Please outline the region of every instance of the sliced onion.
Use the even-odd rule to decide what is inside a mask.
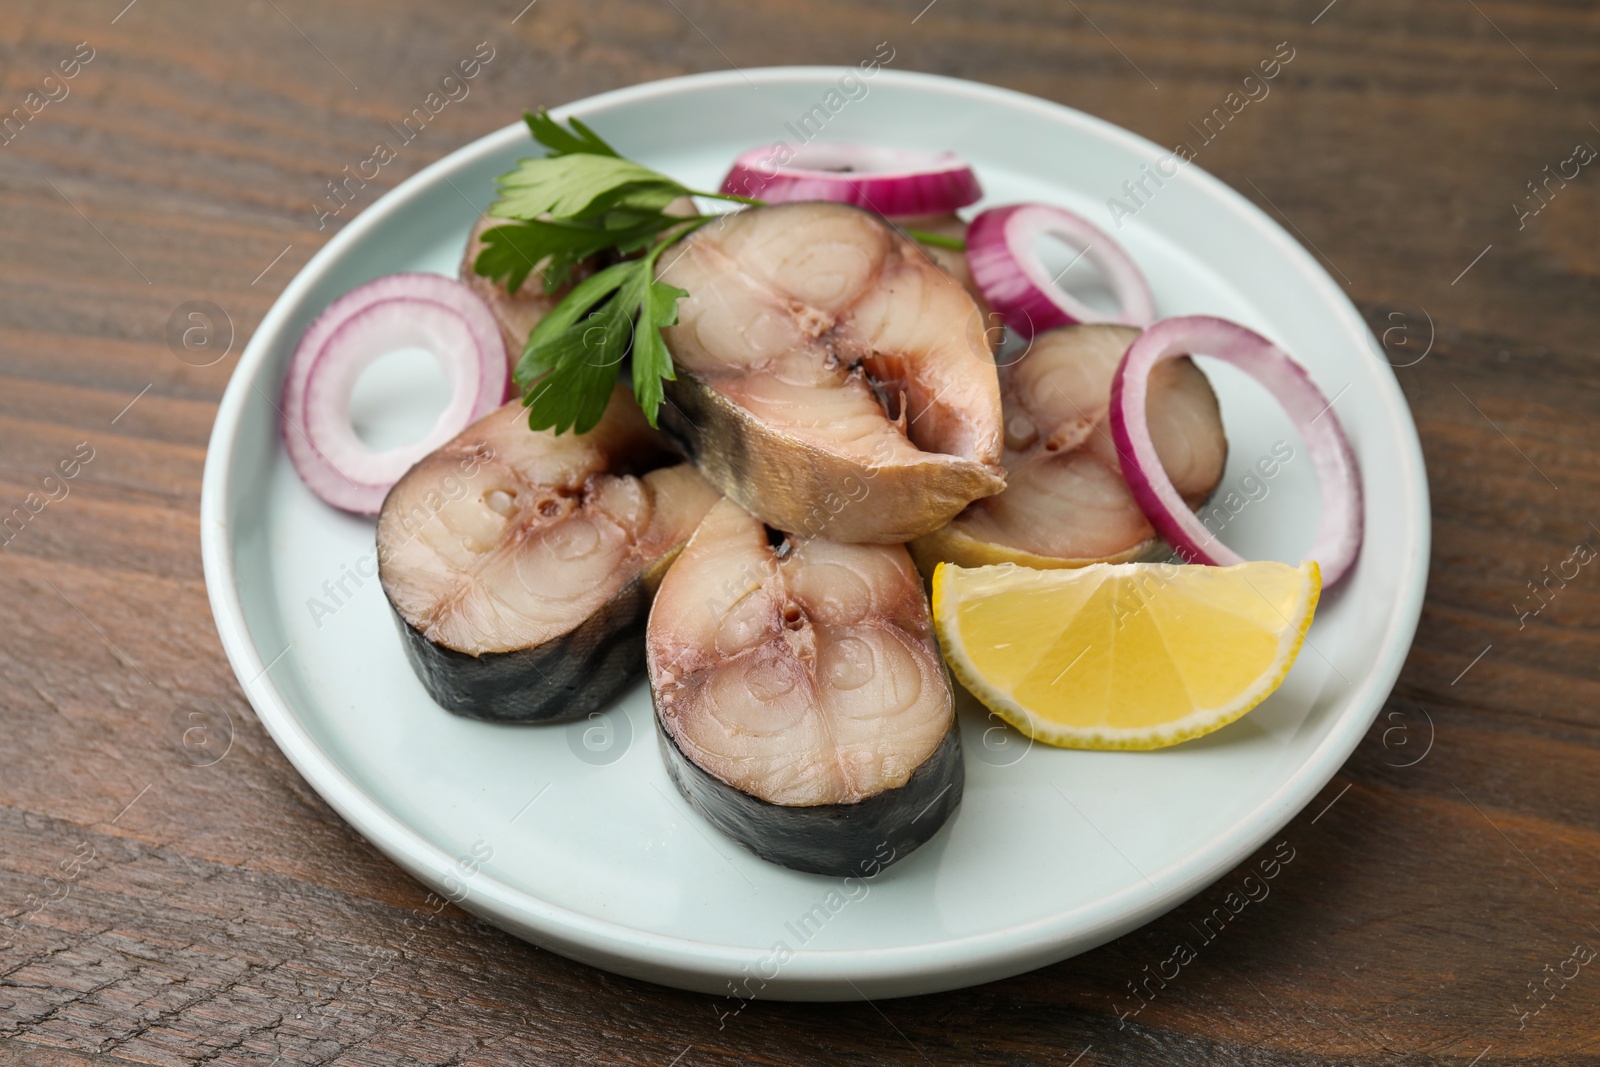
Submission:
[[[1026,339],[1051,328],[1078,323],[1110,323],[1143,327],[1155,319],[1153,296],[1145,279],[1134,261],[1108,234],[1076,214],[1048,204],[1023,204],[991,209],[978,215],[968,227],[966,256],[974,281],[1009,328]],[[1114,316],[1099,312],[1062,289],[1044,264],[1037,249],[1038,238],[1047,235],[1058,238],[1099,268],[1118,303],[1119,311]]]
[[[506,350],[494,317],[481,299],[459,281],[432,274],[404,273],[377,278],[336,299],[306,330],[291,360],[282,393],[282,435],[290,458],[305,484],[327,503],[355,513],[377,514],[388,490],[414,463],[505,402],[511,391]],[[423,440],[377,452],[362,441],[352,425],[349,410],[353,390],[363,371],[379,357],[402,348],[424,348],[432,354],[451,383],[451,400]]]
[[[1243,326],[1207,315],[1166,319],[1148,328],[1130,345],[1113,380],[1110,411],[1111,432],[1121,460],[1122,472],[1136,501],[1154,527],[1185,561],[1224,566],[1244,562],[1243,557],[1221,543],[1186,505],[1169,480],[1155,451],[1146,417],[1147,386],[1150,373],[1162,361],[1190,354],[1215,357],[1249,374],[1269,390],[1286,411],[1304,439],[1319,480],[1321,514],[1318,534],[1307,556],[1320,564],[1324,588],[1339,582],[1357,557],[1362,540],[1363,498],[1360,474],[1351,445],[1330,402],[1301,366],[1275,344]]]
[[[773,202],[824,201],[847,203],[887,216],[944,214],[978,201],[983,192],[971,167],[951,152],[937,153],[842,143],[811,142],[797,149],[781,144],[754,149],[739,156],[722,184],[721,192]]]

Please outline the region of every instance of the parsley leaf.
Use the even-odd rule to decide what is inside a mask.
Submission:
[[[598,423],[609,401],[622,360],[631,355],[633,391],[652,426],[664,397],[663,381],[675,379],[671,355],[659,331],[677,322],[677,302],[690,294],[654,278],[655,261],[664,248],[715,217],[668,215],[667,206],[682,197],[702,197],[758,205],[760,201],[728,194],[692,190],[669,177],[627,159],[579,119],[569,118],[565,126],[543,110],[523,116],[534,139],[548,151],[546,156],[524,160],[497,181],[500,196],[488,214],[509,222],[486,230],[473,269],[515,293],[537,268],[547,294],[569,284],[579,263],[604,254],[643,255],[609,266],[574,286],[531,333],[514,372],[533,429],[586,432]]]
[[[524,119],[535,141],[549,148],[551,156],[574,154],[587,154],[619,157],[619,153],[580,120],[574,117],[568,119],[571,130],[562,127],[544,108],[537,113],[524,113]]]
[[[579,284],[531,333],[513,378],[524,394],[531,429],[586,432],[594,427],[603,415],[624,356],[631,353],[634,393],[651,425],[655,425],[664,394],[662,381],[675,378],[671,357],[659,330],[677,323],[677,302],[689,293],[654,278],[655,259],[665,244],[659,244],[649,255],[611,266]]]
[[[639,294],[637,318],[632,351],[632,377],[635,396],[651,425],[655,427],[660,406],[664,398],[663,381],[676,379],[671,355],[660,332],[661,328],[674,325],[678,322],[677,302],[689,295],[687,291],[655,279],[653,273],[655,254],[645,258],[649,265],[641,272],[643,292]]]
[[[632,161],[609,156],[578,154],[523,160],[515,170],[497,179],[501,197],[488,212],[498,218],[533,220],[548,218],[559,220],[600,221],[615,207],[659,213],[669,202],[692,192],[674,181]]]
[[[553,429],[559,434],[571,429],[583,434],[597,425],[607,406],[620,364],[630,344],[632,310],[617,294],[634,282],[643,260],[615,264],[578,284],[558,306],[533,329],[514,373],[514,381],[523,392],[532,430]]]
[[[625,224],[613,229],[593,224],[564,223],[536,220],[509,223],[486,230],[482,236],[485,246],[474,262],[474,272],[502,283],[508,292],[515,293],[538,264],[548,259],[541,269],[544,292],[552,293],[570,282],[573,269],[584,260],[610,248],[626,254],[646,247],[659,232],[683,220],[659,215],[641,214],[637,220],[618,220]]]

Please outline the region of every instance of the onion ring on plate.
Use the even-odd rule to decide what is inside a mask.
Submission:
[[[1130,256],[1110,236],[1079,215],[1052,205],[1029,203],[996,208],[980,213],[967,230],[967,259],[974,281],[1009,328],[1026,339],[1051,328],[1078,323],[1107,323],[1144,327],[1155,318],[1154,299],[1146,280]],[[1036,246],[1039,236],[1052,235],[1078,250],[1082,256],[1099,267],[1118,303],[1119,312],[1111,316],[1095,310],[1060,287],[1040,257]]]
[[[1174,489],[1157,456],[1146,418],[1147,383],[1151,370],[1163,361],[1185,355],[1210,355],[1240,369],[1268,389],[1288,414],[1305,441],[1319,480],[1321,513],[1318,534],[1307,556],[1320,564],[1324,587],[1332,586],[1346,574],[1358,555],[1362,539],[1364,505],[1360,472],[1351,445],[1330,402],[1301,366],[1275,344],[1243,326],[1212,316],[1186,316],[1163,320],[1146,329],[1127,349],[1111,386],[1110,424],[1125,480],[1146,517],[1184,561],[1225,566],[1246,561],[1207,530]]]
[[[483,301],[458,281],[432,274],[408,273],[379,277],[338,298],[308,326],[292,357],[282,392],[281,431],[290,459],[306,485],[325,502],[351,512],[376,515],[388,490],[412,465],[504,402],[510,391],[506,351],[498,325]],[[349,408],[355,384],[369,364],[390,351],[420,346],[432,354],[451,383],[451,399],[424,439],[379,452],[360,440],[351,422]]]
[[[976,202],[983,194],[972,168],[953,153],[920,151],[841,143],[813,142],[791,150],[780,164],[778,157],[788,146],[774,145],[753,149],[739,156],[721,186],[720,192],[777,203],[797,201],[823,201],[847,203],[887,216],[941,215]]]

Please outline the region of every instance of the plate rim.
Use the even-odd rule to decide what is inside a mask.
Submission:
[[[1425,462],[1416,426],[1392,368],[1374,349],[1370,329],[1353,303],[1310,252],[1253,202],[1209,172],[1186,167],[1207,193],[1232,203],[1246,221],[1301,270],[1328,307],[1368,342],[1360,350],[1377,365],[1381,401],[1403,444],[1402,489],[1410,512],[1402,582],[1380,654],[1348,700],[1367,711],[1344,713],[1296,769],[1223,832],[1208,838],[1121,891],[1060,912],[983,932],[916,944],[874,948],[794,949],[780,976],[762,989],[763,999],[851,999],[834,987],[847,982],[857,995],[897,996],[953,989],[1030,970],[1104,944],[1187,901],[1254,853],[1314,799],[1354,751],[1392,691],[1415,637],[1425,594],[1431,545],[1431,514]],[[230,485],[245,405],[290,313],[331,262],[453,171],[508,149],[527,134],[518,121],[446,153],[383,195],[330,238],[279,293],[240,356],[219,404],[205,459],[200,506],[202,561],[208,596],[224,651],[254,713],[299,774],[365,839],[423,884],[440,888],[458,862],[363,791],[312,738],[272,678],[249,632],[235,568]],[[479,871],[459,905],[528,941],[605,969],[683,988],[718,992],[727,976],[770,956],[770,949],[749,949],[646,931],[565,908]],[[1066,105],[987,83],[922,72],[880,69],[874,79],[899,86],[959,95],[1068,122],[1139,153],[1165,153],[1155,141]],[[689,74],[612,90],[550,109],[557,118],[664,96],[746,83],[831,82],[854,67],[784,66]],[[1073,919],[1088,909],[1100,916],[1086,924]]]

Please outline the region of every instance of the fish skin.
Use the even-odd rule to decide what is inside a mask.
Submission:
[[[580,716],[612,699],[643,667],[643,630],[653,595],[665,571],[718,495],[644,420],[626,386],[619,383],[600,425],[586,435],[530,431],[520,402],[506,404],[418,463],[391,491],[378,518],[379,577],[404,635],[408,657],[431,695],[450,712],[495,721],[542,721]]]
[[[568,722],[607,707],[638,678],[644,659],[644,626],[655,589],[642,575],[634,579],[572,631],[537,646],[471,656],[431,641],[397,611],[392,611],[403,638],[407,659],[436,703],[448,711],[467,718],[500,723]],[[675,552],[662,560],[668,565]]]
[[[710,510],[659,590],[647,631],[647,659],[652,692],[663,730],[696,766],[742,792],[784,808],[854,804],[905,784],[954,727],[952,690],[934,639],[927,599],[904,548],[813,540],[792,544],[780,559],[761,521],[725,498]]]
[[[663,331],[678,375],[667,384],[661,423],[719,489],[778,530],[848,542],[901,543],[943,525],[970,502],[1003,488],[999,385],[979,308],[952,277],[875,215],[841,204],[789,203],[731,213],[691,234],[657,265],[658,277],[689,292],[679,305],[679,323]],[[818,526],[817,504],[831,495],[842,498]]]
[[[908,547],[926,578],[942,560],[969,568],[1007,562],[1037,568],[1080,567],[1099,562],[1120,563],[1165,558],[1169,550],[1139,509],[1125,483],[1109,430],[1110,385],[1123,354],[1140,332],[1131,327],[1099,324],[1067,326],[1040,334],[1021,358],[1001,370],[1006,426],[1007,490],[974,503],[945,527],[916,540]],[[1166,362],[1152,374],[1148,417],[1157,452],[1180,494],[1193,507],[1200,508],[1219,483],[1226,465],[1227,444],[1216,399],[1203,372],[1188,358]]]
[[[761,858],[799,871],[838,877],[874,877],[883,869],[903,859],[934,836],[959,807],[964,795],[964,759],[957,729],[949,730],[933,753],[918,766],[906,783],[853,804],[794,807],[778,806],[742,791],[701,768],[680,749],[656,715],[657,737],[670,777],[691,806],[724,833]]]

